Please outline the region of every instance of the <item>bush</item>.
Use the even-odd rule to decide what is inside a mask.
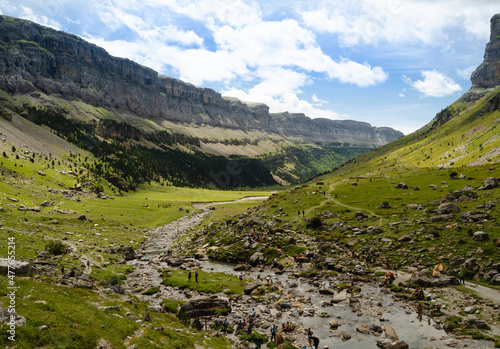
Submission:
[[[53,241],[48,242],[45,246],[45,248],[50,254],[55,255],[61,255],[65,254],[66,250],[66,247],[62,242],[53,240]]]
[[[201,331],[203,328],[203,326],[199,318],[195,318],[192,322],[191,327],[199,331]]]
[[[107,284],[111,286],[115,286],[123,283],[122,280],[124,280],[126,277],[124,275],[118,276],[120,275],[111,275],[107,280]]]
[[[311,219],[307,224],[306,226],[307,228],[316,229],[322,226],[322,223],[320,218],[316,216],[316,217],[311,218]]]

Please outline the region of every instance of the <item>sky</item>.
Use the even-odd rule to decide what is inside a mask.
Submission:
[[[165,75],[245,101],[266,103],[272,112],[303,113],[312,118],[348,119],[366,122],[378,127],[388,126],[408,134],[427,124],[440,111],[455,101],[471,87],[470,75],[483,60],[484,51],[490,35],[490,18],[500,11],[498,0],[190,0],[6,0],[0,0],[0,14],[27,19],[43,25],[74,34],[107,50],[111,55],[130,59]]]

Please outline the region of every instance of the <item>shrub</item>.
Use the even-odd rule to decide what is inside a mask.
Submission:
[[[66,247],[62,242],[58,241],[52,240],[45,245],[45,248],[50,254],[55,255],[61,255],[65,254],[66,250]]]
[[[107,284],[111,286],[115,286],[119,284],[122,284],[124,279],[127,278],[123,275],[111,275],[107,280]]]
[[[203,328],[203,326],[199,318],[198,317],[196,318],[192,321],[191,327],[199,331],[201,331]]]
[[[306,226],[307,228],[316,229],[322,226],[322,223],[320,218],[316,216],[316,217],[311,218],[311,219],[307,224]]]

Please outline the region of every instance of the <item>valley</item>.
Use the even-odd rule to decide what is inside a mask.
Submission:
[[[500,176],[499,97],[498,60],[494,60],[500,36],[500,15],[492,17],[492,35],[483,64],[472,74],[472,89],[438,114],[423,128],[405,137],[397,131],[348,120],[311,119],[302,114],[287,113],[271,114],[265,104],[244,102],[167,77],[131,61],[117,58],[75,36],[12,17],[0,16],[1,55],[0,104],[0,346],[7,348],[127,348],[271,348],[287,349],[311,347],[305,331],[310,327],[322,348],[500,348]],[[280,326],[271,341],[271,327]]]

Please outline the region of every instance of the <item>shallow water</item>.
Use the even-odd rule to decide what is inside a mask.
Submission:
[[[394,328],[398,336],[408,344],[410,348],[449,348],[444,344],[444,340],[449,339],[445,331],[434,328],[435,321],[424,315],[420,322],[417,318],[417,314],[413,311],[407,314],[408,308],[405,303],[394,300],[391,294],[387,294],[380,291],[379,287],[373,284],[365,284],[361,287],[362,301],[380,302],[386,310],[381,316],[372,316],[355,312],[349,305],[341,303],[326,307],[321,307],[322,302],[330,302],[331,296],[320,295],[314,286],[307,283],[301,283],[299,279],[290,278],[290,272],[282,275],[275,275],[269,268],[263,271],[251,271],[243,273],[246,278],[255,280],[259,274],[263,278],[269,275],[276,282],[281,282],[286,288],[295,292],[297,297],[311,298],[311,304],[304,307],[316,309],[316,314],[327,313],[330,317],[308,316],[292,316],[291,311],[283,312],[283,316],[279,320],[278,325],[289,321],[304,329],[310,327],[320,340],[320,348],[326,345],[330,348],[376,348],[376,341],[384,336],[377,337],[373,335],[367,335],[356,331],[356,326],[378,324],[383,328],[387,324]],[[205,261],[200,261],[202,269],[208,271],[223,272],[233,275],[239,275],[233,269],[234,265]],[[330,320],[337,320],[341,326],[335,330],[331,330],[329,324]],[[338,335],[341,331],[351,335],[351,340],[343,341]],[[286,286],[292,282],[297,283],[297,287],[290,289]],[[277,309],[271,309],[272,316],[277,313]],[[381,317],[388,321],[380,321]],[[329,283],[324,281],[325,286]],[[299,331],[298,337],[302,336]]]

